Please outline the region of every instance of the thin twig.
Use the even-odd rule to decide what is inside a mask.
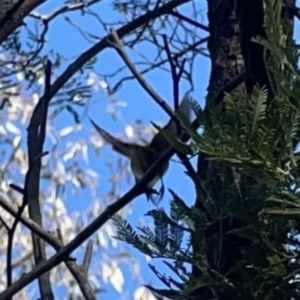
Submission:
[[[184,59],[179,67],[179,71],[177,73],[177,65],[179,65],[178,61],[176,58],[172,57],[171,50],[170,50],[166,35],[162,35],[164,46],[164,48],[166,52],[168,61],[170,66],[172,79],[173,87],[173,91],[174,107],[175,111],[178,111],[179,105],[179,84],[184,68],[185,63],[185,59]],[[177,130],[178,136],[181,136],[180,127],[180,123],[178,119],[174,118],[177,125]]]
[[[83,270],[86,275],[88,274],[89,267],[91,262],[93,247],[93,241],[91,240],[89,240],[87,245],[83,261],[82,266]]]
[[[202,24],[195,21],[177,12],[173,10],[171,13],[171,15],[174,15],[172,16],[179,18],[177,19],[181,19],[195,26],[196,27],[197,27],[208,32],[210,32],[209,28],[207,27],[209,26],[202,25]]]
[[[137,70],[124,49],[124,48],[121,41],[118,36],[117,32],[115,30],[111,29],[111,34],[113,39],[113,43],[112,44],[127,66],[133,74],[135,78],[149,95],[154,99],[156,103],[158,103],[160,107],[162,107],[165,112],[172,118],[174,117],[174,111],[156,92],[148,83]]]
[[[0,216],[0,224],[1,222],[7,231],[10,229],[8,225],[4,219],[3,220],[2,216]]]
[[[15,184],[12,183],[8,186],[10,186],[10,188],[16,191],[22,195],[24,195],[24,188],[21,187]]]
[[[184,61],[180,67],[181,70],[180,70],[178,74],[177,75],[177,70],[176,66],[175,61],[172,56],[167,39],[167,37],[164,33],[164,35],[162,35],[164,46],[164,48],[166,52],[168,61],[170,66],[172,79],[173,85],[173,90],[174,108],[176,112],[179,106],[179,82],[181,77],[182,71],[182,70],[184,67]]]
[[[173,86],[173,93],[175,110],[177,110],[179,103],[178,105],[179,99],[179,85],[180,81],[184,68],[184,62],[179,66],[179,70],[177,73],[177,67],[175,66],[179,64],[176,58],[172,57],[172,56],[169,45],[167,40],[167,36],[163,34],[163,40],[165,49],[171,70]],[[200,180],[200,179],[198,175],[187,156],[179,151],[176,151],[176,153],[181,162],[187,170],[187,174],[192,178],[194,182],[199,184]],[[209,214],[207,209],[203,203],[201,203],[201,211],[205,214],[208,219],[210,218],[210,214]],[[178,128],[178,135],[181,136],[180,127],[180,122],[177,122]]]
[[[13,269],[19,267],[23,265],[24,263],[25,262],[31,258],[33,254],[33,251],[32,250],[28,250],[30,251],[26,253],[26,254],[21,257],[20,257],[12,263],[12,267]]]

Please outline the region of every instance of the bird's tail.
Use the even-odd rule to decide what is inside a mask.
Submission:
[[[105,141],[113,146],[113,150],[117,152],[130,158],[132,158],[132,151],[133,147],[141,147],[134,144],[127,143],[120,140],[114,137],[106,131],[97,125],[94,121],[90,119],[92,124],[95,129]],[[165,150],[169,145],[169,143],[165,136],[162,132],[158,132],[154,137],[148,147],[150,147],[154,152],[159,153]],[[189,120],[191,120],[191,115],[190,98],[187,94],[181,102],[179,106],[178,111],[185,117]],[[176,120],[171,119],[167,124],[162,130],[167,134],[177,135],[177,124]]]
[[[90,120],[91,122],[96,131],[97,131],[104,140],[106,142],[112,145],[114,150],[125,156],[130,157],[131,144],[124,142],[114,137],[106,131],[100,127],[91,119]]]

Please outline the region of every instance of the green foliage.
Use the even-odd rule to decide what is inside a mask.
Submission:
[[[142,252],[154,258],[160,257],[161,258],[172,258],[175,256],[179,259],[187,255],[189,256],[188,252],[181,253],[184,234],[185,233],[190,231],[187,220],[188,216],[182,209],[189,210],[180,198],[176,197],[171,201],[170,217],[163,210],[158,208],[150,211],[145,216],[150,216],[154,222],[154,230],[152,230],[147,226],[138,228],[141,233],[140,235],[136,233],[128,222],[118,215],[113,217],[113,220],[118,229],[118,233],[117,238],[135,246],[137,248]],[[190,261],[190,258],[186,257],[182,262]]]

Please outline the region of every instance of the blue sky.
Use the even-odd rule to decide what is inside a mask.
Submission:
[[[86,116],[89,116],[109,132],[117,134],[124,133],[124,124],[130,123],[137,119],[142,119],[146,125],[151,121],[160,121],[167,122],[168,118],[161,108],[149,97],[136,81],[126,81],[114,97],[119,100],[127,102],[128,106],[120,109],[120,118],[114,120],[105,112],[108,102],[103,92],[94,92],[90,100],[87,112],[81,112],[83,126],[83,130],[72,137],[86,138],[86,143],[92,128]],[[69,26],[63,18],[59,16],[51,25],[47,37],[49,41],[46,49],[53,49],[71,59],[68,63],[92,45],[83,39],[73,27]],[[178,163],[172,162],[168,171],[164,178],[164,183],[167,188],[171,188],[189,204],[193,204],[195,196],[193,185],[187,176],[183,174],[184,168]],[[210,69],[210,59],[198,54],[194,66],[193,78],[195,89],[191,95],[202,105],[204,104]],[[96,193],[101,197],[110,189],[106,179],[111,174],[105,163],[108,160],[115,162],[118,156],[107,146],[101,151],[101,156],[96,156],[93,150],[89,151],[90,162],[96,172],[100,174],[102,180]],[[158,70],[148,73],[145,77],[155,90],[171,105],[173,104],[172,93],[172,83],[170,74]],[[98,61],[94,70],[99,73],[111,73],[124,64],[113,49],[107,49],[97,56]],[[107,35],[96,21],[77,12],[73,12],[67,15],[73,22],[79,24],[100,37]],[[153,208],[152,204],[147,202],[144,195],[134,200],[132,207],[132,214],[127,218],[133,226],[148,209]],[[119,14],[112,9],[111,1],[106,0],[92,7],[93,11],[99,12],[100,16],[109,21],[119,20]],[[142,264],[141,268],[145,283],[159,283],[153,274],[149,269],[143,256],[131,247],[124,246],[132,255],[140,257]],[[85,200],[88,195],[83,191],[75,201],[74,196],[70,194],[65,200],[68,208],[71,211],[86,209],[88,205]],[[133,299],[131,293],[137,286],[130,278],[129,268],[124,267],[125,283],[124,290],[127,294],[129,299]],[[63,115],[56,120],[57,128],[63,128],[73,124],[72,118]],[[62,1],[49,1],[37,10],[39,12],[48,13]],[[104,300],[113,299],[118,299],[119,295],[108,285],[106,293],[100,296]],[[203,24],[207,26],[206,13],[206,1],[198,0],[196,6],[202,10]],[[154,53],[149,45],[142,45],[137,49],[150,59]],[[190,4],[180,7],[180,12],[191,17]],[[180,93],[182,97],[190,87],[182,80]],[[170,196],[167,192],[161,205],[167,208]],[[128,52],[133,61],[138,57],[132,52]],[[120,78],[129,73],[128,69],[117,76]],[[299,26],[297,26],[295,35],[299,37]],[[64,70],[67,64],[63,64],[60,71]],[[124,185],[124,192],[131,186]],[[206,37],[207,33],[203,31],[201,37]],[[162,266],[159,262],[156,266]],[[164,272],[169,272],[166,268]],[[93,258],[97,259],[98,255]]]

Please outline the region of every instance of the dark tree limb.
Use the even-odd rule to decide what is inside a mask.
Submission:
[[[12,32],[13,32],[21,25],[23,20],[33,9],[37,7],[41,4],[45,2],[45,0],[20,0],[16,3],[5,12],[4,16],[5,17],[0,20],[0,44],[2,44]],[[1,5],[3,5],[2,2]],[[3,7],[0,8],[3,9]]]
[[[43,152],[43,146],[45,141],[48,106],[50,102],[49,96],[51,84],[51,76],[52,64],[48,59],[45,69],[45,88],[44,97],[40,99],[33,112],[28,129],[28,153],[29,167],[33,168],[30,171],[27,184],[24,188],[24,201],[25,205],[28,204],[29,217],[42,227],[42,216],[39,197],[40,193],[40,182],[41,160],[41,155]],[[32,232],[33,247],[35,262],[37,266],[41,263],[46,260],[45,242]],[[50,280],[50,273],[46,273],[38,278],[38,280],[41,298],[47,300],[54,300],[54,296],[52,290]]]
[[[37,160],[33,161],[33,165],[29,166],[28,172],[27,173],[25,177],[25,181],[24,188],[20,188],[15,185],[11,185],[12,187],[23,195],[23,200],[21,205],[19,208],[14,221],[11,227],[6,226],[8,236],[7,249],[6,265],[7,281],[7,286],[10,286],[12,283],[12,261],[13,247],[14,235],[18,225],[20,221],[20,219],[26,207],[28,202],[27,197],[27,193],[24,192],[28,190],[29,184],[29,179],[31,175],[31,171],[32,171],[36,161]],[[46,152],[41,154],[41,157],[49,153]],[[40,157],[37,157],[38,160]],[[6,223],[1,222],[4,224]]]

